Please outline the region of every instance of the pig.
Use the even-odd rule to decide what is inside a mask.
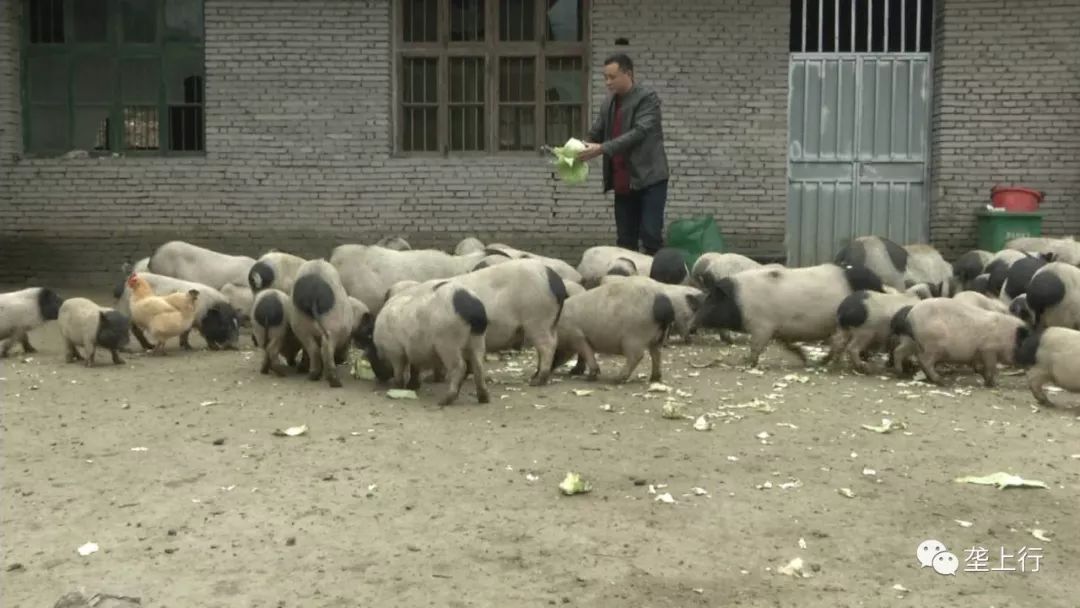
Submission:
[[[255,263],[253,258],[246,256],[224,254],[182,241],[170,241],[160,246],[149,259],[147,269],[152,273],[172,277],[205,285],[221,291],[226,284],[248,288],[248,272]]]
[[[472,237],[463,238],[455,247],[454,252],[455,255],[462,255],[479,252],[485,249],[483,242],[476,238]]]
[[[954,300],[980,309],[1003,314],[1010,314],[1010,305],[1006,304],[998,298],[992,298],[975,291],[963,291],[953,296]]]
[[[904,276],[905,286],[923,283],[935,286],[937,291],[941,296],[948,297],[959,291],[959,283],[954,277],[954,269],[934,247],[926,244],[909,244],[903,248],[908,252],[907,266]]]
[[[406,251],[411,250],[410,244],[403,238],[399,236],[387,236],[376,242],[376,246],[398,251]]]
[[[605,276],[621,276],[625,277],[632,276],[640,276],[636,264],[632,259],[625,257],[619,257],[612,261],[607,270]]]
[[[953,272],[953,276],[961,289],[970,289],[973,283],[977,277],[985,272],[985,268],[993,258],[993,254],[989,252],[981,250],[972,250],[962,255],[952,264]]]
[[[905,282],[910,254],[908,250],[891,240],[876,236],[863,236],[854,238],[847,246],[842,248],[835,258],[834,263],[843,266],[863,267],[869,269],[879,277],[882,283],[901,291],[907,287]]]
[[[625,365],[617,380],[618,384],[628,382],[647,349],[652,364],[650,382],[659,382],[662,378],[662,343],[675,319],[675,309],[662,284],[643,276],[640,281],[627,279],[608,282],[566,300],[558,324],[558,347],[553,366],[561,366],[576,352],[580,368],[588,368],[588,380],[595,380],[601,371],[594,354],[618,354],[626,357]]]
[[[194,282],[148,272],[143,272],[138,275],[146,280],[156,295],[163,295],[176,292],[186,292],[193,289],[200,293],[195,302],[195,317],[193,326],[205,340],[210,350],[228,349],[233,351],[238,348],[240,321],[240,314],[223,293],[209,286]],[[130,289],[126,286],[114,306],[123,315],[130,317]],[[141,329],[137,325],[131,324],[132,332],[142,347],[148,349],[153,347]],[[180,346],[187,350],[191,350],[190,329],[179,336]]]
[[[1006,312],[1022,320],[1028,325],[1032,327],[1036,327],[1036,316],[1028,304],[1027,300],[1028,298],[1027,294],[1022,294],[1010,302],[1006,307]],[[993,299],[992,302],[998,303],[1004,306],[1005,304],[999,299]]]
[[[554,270],[535,259],[518,259],[449,279],[453,286],[462,287],[478,297],[483,304],[487,318],[487,326],[484,339],[486,352],[497,352],[520,347],[524,342],[533,346],[537,354],[537,369],[528,383],[534,386],[547,384],[557,343],[556,324],[568,295],[564,281]],[[417,286],[399,283],[392,288],[389,299]],[[418,286],[433,286],[433,281]]]
[[[971,281],[968,284],[964,291],[970,291],[978,293],[981,295],[986,295],[991,294],[989,287],[990,274],[984,273],[977,276]]]
[[[806,354],[793,342],[808,340],[828,340],[838,328],[837,310],[844,298],[861,289],[885,293],[881,278],[863,266],[843,267],[832,263],[804,268],[764,268],[748,270],[720,280],[710,289],[694,320],[696,326],[731,330],[750,333],[750,352],[748,364],[756,368],[767,345],[775,337],[788,349],[807,361]],[[829,360],[839,353],[831,351]]]
[[[498,243],[487,245],[485,251],[490,255],[502,255],[514,259],[534,259],[539,260],[546,266],[553,270],[564,280],[568,280],[581,283],[582,277],[574,267],[559,259],[542,256],[521,250],[516,249],[504,244]]]
[[[1048,263],[1044,259],[1037,257],[1024,257],[1017,260],[1007,269],[1005,281],[1002,286],[999,296],[1004,302],[1010,302],[1019,296],[1027,292],[1028,286],[1036,272]]]
[[[113,291],[113,295],[114,299],[119,299],[122,295],[125,289],[128,278],[134,273],[144,273],[148,271],[150,257],[146,257],[138,260],[134,263],[126,262],[121,265],[122,276],[115,285]]]
[[[16,342],[20,344],[24,354],[32,354],[37,351],[31,344],[27,336],[30,331],[58,318],[59,310],[64,300],[52,289],[45,287],[32,287],[16,291],[0,294],[0,354],[0,358],[7,357]]]
[[[838,331],[834,334],[830,348],[837,355],[833,362],[841,360],[840,354],[846,355],[851,366],[859,372],[868,373],[873,371],[863,357],[870,352],[879,352],[890,346],[892,336],[891,327],[891,320],[901,308],[912,305],[931,296],[921,290],[910,289],[904,292],[883,293],[864,290],[856,291],[842,300],[836,311]]]
[[[1046,384],[1053,384],[1072,392],[1080,392],[1080,331],[1063,327],[1048,327],[1029,334],[1017,330],[1015,360],[1017,365],[1027,369],[1026,375],[1029,387],[1037,402],[1046,406],[1054,406],[1045,389]]]
[[[248,272],[248,283],[253,294],[258,294],[262,289],[275,288],[287,294],[291,292],[297,271],[306,260],[300,257],[287,253],[274,250],[266,253],[258,259]]]
[[[1046,261],[1056,261],[1074,265],[1080,264],[1080,245],[1073,236],[1059,238],[1047,237],[1022,237],[1010,240],[1006,244],[1006,248],[1023,251],[1030,255],[1034,254]]]
[[[253,337],[256,343],[264,352],[259,372],[264,375],[272,371],[279,377],[286,376],[286,369],[281,366],[279,357],[283,357],[290,368],[297,364],[296,357],[302,350],[302,346],[289,324],[289,319],[295,316],[295,312],[291,310],[293,306],[290,296],[277,288],[270,287],[260,290],[254,301],[252,317]],[[305,369],[309,365],[301,364],[300,368]]]
[[[370,312],[363,303],[347,294],[343,286],[337,269],[324,259],[318,258],[304,263],[299,269],[290,298],[293,305],[288,311],[289,324],[304,349],[309,366],[308,379],[314,381],[325,378],[331,388],[340,388],[342,384],[336,366],[345,362],[350,344],[358,340],[366,317]]]
[[[649,273],[649,277],[659,282],[674,285],[681,285],[687,283],[690,275],[685,258],[681,251],[675,248],[666,247],[660,249],[654,254]]]
[[[993,258],[986,266],[985,271],[989,276],[987,287],[987,294],[995,297],[999,297],[1003,286],[1007,278],[1009,268],[1020,259],[1033,256],[1026,253],[1016,250],[1005,249],[996,253]]]
[[[625,258],[633,263],[637,273],[643,276],[649,276],[651,268],[652,257],[648,255],[615,246],[594,246],[584,251],[580,262],[577,267],[577,271],[581,276],[580,283],[588,289],[597,286],[603,277],[607,275],[614,262],[620,258]]]
[[[1080,268],[1063,262],[1052,262],[1039,269],[1032,278],[1027,291],[1027,303],[1034,316],[1036,326],[1042,328],[1054,326],[1080,330]]]
[[[440,405],[450,405],[458,397],[467,366],[473,372],[478,403],[490,403],[484,368],[485,338],[488,322],[485,306],[478,296],[469,289],[447,280],[439,280],[414,286],[395,295],[387,301],[372,323],[370,314],[366,319],[359,342],[378,379],[386,381],[391,370],[395,386],[417,390],[420,385],[420,374],[423,369],[444,369],[449,381],[447,391],[439,401]]]
[[[709,252],[701,255],[692,267],[691,274],[691,284],[703,289],[708,289],[721,279],[729,277],[745,270],[759,268],[763,265],[748,257],[734,253],[719,253]]]
[[[59,309],[58,318],[59,329],[66,348],[66,361],[70,363],[84,358],[78,351],[78,347],[82,347],[85,353],[85,365],[90,368],[95,365],[96,351],[99,347],[110,351],[113,363],[119,365],[124,363],[117,352],[129,342],[131,321],[129,317],[113,309],[101,307],[89,299],[77,297],[65,300]]]
[[[894,351],[893,359],[897,372],[902,374],[902,365],[912,354],[916,354],[921,367],[929,380],[940,385],[942,380],[935,367],[939,361],[969,364],[982,376],[987,387],[995,386],[998,363],[1012,364],[1017,333],[1021,329],[1028,331],[1023,321],[1011,315],[979,309],[951,298],[934,298],[900,309],[891,322],[892,331],[903,338]]]
[[[486,255],[482,252],[454,256],[438,250],[418,250],[398,251],[376,246],[354,245],[340,245],[333,250],[329,261],[339,272],[341,282],[349,295],[363,302],[372,315],[377,315],[391,286],[400,281],[413,280],[420,282],[448,278],[470,272]]]
[[[671,301],[675,312],[675,318],[671,328],[679,335],[684,343],[690,344],[692,335],[697,332],[694,323],[694,316],[704,301],[705,297],[704,291],[689,285],[669,284],[658,281],[649,277],[633,276],[627,277],[616,275],[607,275],[601,281],[601,286],[618,280],[638,281],[645,285],[651,282],[661,283],[662,289]]]
[[[586,290],[581,284],[571,281],[564,281],[568,297],[572,297],[580,294],[585,292]]]

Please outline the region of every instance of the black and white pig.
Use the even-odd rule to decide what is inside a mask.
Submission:
[[[463,255],[480,252],[484,250],[485,246],[482,241],[474,237],[466,237],[457,243],[454,249],[454,255]]]
[[[228,349],[235,350],[238,346],[241,315],[222,292],[203,284],[149,272],[144,272],[139,274],[150,286],[157,295],[195,290],[200,293],[195,302],[195,315],[193,326],[205,340],[210,350]],[[115,305],[116,310],[130,318],[130,289],[126,284]],[[132,323],[132,331],[141,346],[146,349],[153,347],[140,328]],[[180,345],[185,349],[190,350],[190,329],[180,335]]]
[[[615,246],[594,246],[585,250],[577,267],[577,271],[581,276],[580,283],[588,289],[598,285],[604,276],[610,274],[612,269],[616,267],[627,269],[632,266],[637,274],[644,276],[650,276],[652,257],[648,255]],[[617,262],[620,258],[624,258],[631,263]]]
[[[405,251],[413,249],[407,240],[399,236],[386,236],[375,243],[376,246],[398,251]]]
[[[253,295],[248,282],[248,273],[256,261],[249,256],[231,255],[218,252],[182,241],[171,241],[160,246],[149,258],[148,269],[151,273],[180,279],[208,286],[221,292],[238,313],[241,324],[245,324],[249,321]]]
[[[66,299],[59,308],[58,321],[61,336],[64,341],[66,349],[66,361],[70,363],[84,358],[79,352],[79,346],[85,352],[85,366],[92,367],[95,363],[96,352],[99,347],[110,351],[113,364],[123,364],[118,351],[129,342],[131,322],[129,317],[113,309],[101,307],[87,298],[76,297]]]
[[[785,347],[807,361],[806,354],[793,343],[800,341],[828,341],[838,329],[837,310],[844,298],[859,290],[884,292],[881,279],[865,266],[842,267],[834,263],[802,268],[763,268],[744,271],[719,281],[707,292],[707,296],[695,319],[696,326],[750,333],[750,353],[747,364],[756,367],[764,350],[775,336]],[[831,351],[829,359],[839,354]]]
[[[862,373],[868,373],[872,371],[864,357],[871,353],[889,349],[892,336],[891,325],[892,319],[899,310],[932,296],[918,285],[902,293],[890,289],[891,293],[862,290],[856,291],[842,300],[836,311],[838,329],[830,345],[831,352],[836,353],[835,361],[841,360],[841,354],[846,356],[851,366]]]
[[[1047,261],[1055,261],[1075,265],[1080,264],[1080,242],[1077,242],[1073,236],[1065,237],[1022,237],[1010,240],[1006,244],[1006,248],[1022,251],[1037,255]]]
[[[485,251],[488,255],[502,255],[512,259],[533,259],[541,261],[544,265],[555,271],[562,279],[577,282],[581,282],[582,278],[580,274],[575,268],[564,261],[559,259],[539,255],[529,252],[513,248],[508,245],[500,243],[495,243],[486,246]]]
[[[902,373],[904,361],[915,354],[928,380],[941,385],[942,380],[936,369],[936,363],[943,362],[969,364],[982,376],[987,387],[995,386],[998,363],[1013,364],[1017,331],[1028,331],[1026,324],[1015,316],[980,309],[951,298],[934,298],[900,309],[891,322],[892,331],[902,337],[894,352],[893,359],[897,374]]]
[[[690,274],[685,258],[679,249],[666,247],[660,249],[654,254],[649,273],[649,277],[661,283],[672,285],[682,285],[688,282]]]
[[[1063,327],[1049,327],[1030,334],[1019,330],[1017,334],[1015,359],[1017,365],[1028,369],[1027,378],[1030,390],[1039,403],[1048,406],[1053,406],[1045,390],[1046,384],[1053,384],[1071,392],[1080,392],[1080,331]]]
[[[995,297],[1000,297],[1003,288],[1008,276],[1009,268],[1016,262],[1021,259],[1033,257],[1029,254],[1018,250],[1007,249],[997,252],[985,268],[985,272],[988,276],[987,289],[986,294]]]
[[[978,276],[984,274],[986,268],[993,258],[993,253],[981,250],[972,250],[962,255],[952,264],[953,272],[953,276],[962,290],[971,290],[974,282]]]
[[[255,298],[252,316],[252,330],[255,343],[264,351],[259,373],[268,374],[271,370],[278,376],[286,376],[286,369],[280,365],[279,357],[283,357],[290,368],[296,366],[298,354],[302,353],[302,346],[289,324],[289,319],[295,316],[295,312],[291,310],[293,305],[289,295],[275,287],[261,290]],[[301,371],[309,365],[305,360],[300,366]]]
[[[270,251],[259,258],[250,269],[248,273],[248,284],[254,294],[258,294],[262,289],[275,288],[287,294],[291,292],[296,275],[300,267],[306,260],[298,256],[278,251]]]
[[[7,357],[15,343],[19,343],[25,355],[37,352],[28,339],[28,333],[50,321],[58,319],[59,310],[64,300],[52,289],[44,287],[33,287],[12,292],[0,294],[0,354],[0,358]]]
[[[708,252],[701,255],[692,267],[691,274],[691,284],[703,289],[708,289],[721,279],[729,277],[745,270],[760,268],[762,264],[746,256],[735,253],[722,253]]]
[[[419,389],[421,372],[426,369],[445,370],[450,384],[440,401],[440,405],[448,405],[458,398],[467,367],[473,372],[478,402],[487,404],[490,400],[486,384],[486,373],[484,368],[485,336],[488,326],[488,317],[483,301],[470,290],[446,279],[412,286],[388,299],[372,325],[368,315],[358,341],[378,378],[387,381],[387,373],[392,371],[395,387]]]
[[[1026,293],[1032,279],[1038,270],[1048,263],[1041,257],[1022,257],[1009,266],[999,296],[1002,301],[1007,303]]]
[[[691,337],[696,331],[694,324],[695,315],[705,300],[705,292],[695,286],[664,283],[648,277],[634,276],[626,277],[618,275],[608,275],[601,281],[601,285],[620,280],[638,281],[647,284],[651,281],[662,283],[664,293],[670,298],[675,313],[675,317],[672,328],[682,339],[687,344],[691,342]]]
[[[528,383],[534,386],[548,383],[557,342],[556,324],[568,295],[565,282],[555,271],[538,260],[528,259],[517,259],[449,279],[452,286],[461,286],[477,296],[484,305],[487,318],[487,327],[485,335],[485,352],[496,352],[519,348],[526,343],[536,349],[537,369]],[[431,289],[436,281],[418,284],[403,282],[392,287],[387,299],[391,299],[397,295],[419,288]]]
[[[304,349],[309,366],[308,380],[316,381],[324,377],[332,388],[340,388],[342,384],[336,366],[345,362],[350,344],[360,336],[363,322],[369,311],[364,304],[346,293],[336,268],[324,259],[318,258],[304,263],[298,271],[290,298],[293,306],[288,309],[289,325]]]
[[[457,256],[442,251],[430,249],[399,251],[373,246],[349,244],[334,248],[329,261],[337,269],[342,283],[347,293],[361,301],[373,315],[377,315],[384,302],[387,291],[396,283],[408,280],[423,282],[436,279],[445,279],[470,272],[485,256],[484,251]]]
[[[561,366],[576,352],[579,364],[575,371],[588,369],[588,379],[595,380],[600,372],[595,353],[624,355],[626,363],[616,382],[627,383],[646,352],[650,354],[651,366],[650,382],[659,382],[662,377],[662,344],[675,318],[675,310],[671,300],[665,292],[667,286],[646,277],[610,281],[566,300],[558,326],[558,348],[553,366]]]
[[[1080,268],[1061,262],[1052,262],[1038,270],[1033,277],[1027,289],[1027,304],[1034,316],[1036,327],[1065,327],[1071,329],[1080,330]]]

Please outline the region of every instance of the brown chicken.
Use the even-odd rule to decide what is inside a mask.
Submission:
[[[164,345],[168,339],[181,335],[192,327],[196,311],[195,304],[198,297],[198,291],[193,289],[186,292],[176,292],[163,296],[156,295],[146,280],[133,273],[128,279],[127,284],[131,291],[130,306],[132,321],[143,330],[154,344],[154,353],[160,355],[164,354]]]

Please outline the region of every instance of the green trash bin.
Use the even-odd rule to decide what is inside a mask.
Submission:
[[[688,267],[692,266],[703,253],[710,252],[724,252],[724,240],[715,221],[712,216],[698,216],[690,218],[676,220],[669,225],[666,242],[666,246],[679,249],[682,253]]]
[[[1041,225],[1043,214],[1038,212],[996,212],[983,209],[977,212],[978,232],[978,248],[987,251],[996,252],[1004,248],[1007,241],[1017,238],[1041,236]]]

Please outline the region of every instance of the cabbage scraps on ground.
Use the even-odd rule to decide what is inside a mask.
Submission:
[[[586,181],[589,173],[589,166],[587,162],[581,161],[576,158],[578,154],[586,149],[585,143],[575,138],[570,138],[563,147],[552,148],[552,152],[555,156],[556,171],[560,179],[569,184],[580,184]]]

